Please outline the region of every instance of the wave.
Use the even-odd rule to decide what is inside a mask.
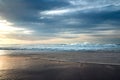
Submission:
[[[113,51],[119,51],[120,49],[120,44],[98,44],[84,43],[73,43],[71,44],[43,44],[45,45],[41,44],[27,45],[2,45],[0,46],[0,50],[56,50],[54,51],[59,50],[63,50],[64,52],[64,50],[68,51],[75,50],[73,51],[86,50],[110,50],[108,51],[113,50],[111,51],[115,50]]]

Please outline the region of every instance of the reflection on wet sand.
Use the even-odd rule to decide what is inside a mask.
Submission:
[[[29,56],[0,56],[0,80],[120,80],[120,66],[116,65],[114,65],[90,64],[83,63],[67,62],[62,61],[50,60],[46,59],[37,55],[33,55]]]
[[[21,57],[16,57],[4,56],[0,56],[0,70],[13,69],[15,69],[22,68],[20,69],[25,68],[28,66],[29,66],[28,63],[28,61],[24,60],[27,58]]]

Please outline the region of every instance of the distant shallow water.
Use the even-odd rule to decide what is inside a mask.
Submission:
[[[120,52],[106,51],[49,51],[33,50],[0,50],[0,57],[5,56],[10,56],[14,57],[14,56],[18,57],[22,56],[20,57],[24,56],[22,57],[27,56],[25,57],[29,56],[27,57],[31,56],[29,57],[33,56],[31,57],[36,56],[33,58],[37,59],[41,58],[42,59],[46,59],[56,61],[74,62],[86,63],[90,63],[105,64],[111,64],[120,65]]]
[[[44,45],[40,44],[30,45],[1,45],[0,48],[0,53],[1,57],[3,55],[11,56],[15,55],[22,56],[28,55],[26,56],[33,55],[39,55],[45,57],[50,60],[67,61],[77,62],[81,62],[86,63],[86,62],[105,63],[116,64],[120,64],[120,45],[118,44],[94,44],[84,43],[82,44],[56,44],[52,45],[54,44],[51,44],[47,45],[49,44]]]

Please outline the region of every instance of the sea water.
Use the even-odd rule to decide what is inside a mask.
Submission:
[[[98,44],[84,43],[74,43],[72,44],[36,44],[22,45],[23,44],[19,45],[21,44],[7,45],[0,45],[0,50],[38,50],[42,51],[46,50],[51,51],[82,51],[80,50],[85,51],[89,50],[92,51],[99,51],[97,50],[106,51],[120,51],[120,44]]]

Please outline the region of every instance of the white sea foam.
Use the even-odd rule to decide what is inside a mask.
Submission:
[[[64,52],[64,50],[69,51],[74,50],[72,51],[86,50],[94,50],[92,51],[101,50],[116,51],[120,51],[120,44],[98,44],[84,43],[75,43],[71,44],[43,44],[45,45],[40,44],[28,45],[2,45],[0,46],[0,50],[55,50],[55,51],[59,50],[63,50]]]

